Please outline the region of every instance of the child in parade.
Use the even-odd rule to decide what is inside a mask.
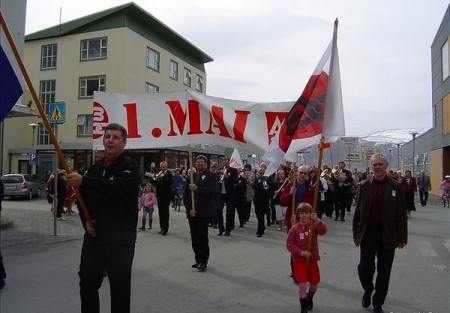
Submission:
[[[146,184],[144,191],[142,195],[139,199],[139,210],[143,210],[142,219],[142,226],[138,229],[143,230],[145,230],[145,228],[147,213],[149,216],[149,221],[148,230],[152,229],[152,224],[153,218],[152,218],[154,210],[155,196],[153,186],[150,184]]]
[[[317,235],[324,235],[327,231],[327,226],[322,220],[318,218],[316,213],[312,213],[312,206],[307,203],[300,203],[297,208],[295,214],[295,223],[290,230],[286,242],[286,248],[291,254],[294,260],[294,270],[295,276],[299,284],[298,295],[301,306],[301,313],[305,313],[313,308],[313,297],[320,281],[320,276],[318,264],[318,260],[320,260]],[[309,281],[309,291],[306,286]]]

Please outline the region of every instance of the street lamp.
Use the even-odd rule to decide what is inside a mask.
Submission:
[[[400,169],[400,145],[401,144],[397,143],[397,152],[398,168],[398,172]]]
[[[412,157],[413,155],[412,162],[412,176],[415,177],[415,141],[416,135],[419,133],[417,132],[412,132],[411,135],[413,136],[412,149]]]
[[[389,161],[390,167],[392,170],[392,150],[394,149],[390,148],[388,149],[389,153]]]
[[[32,171],[34,164],[35,163],[31,163],[31,155],[35,153],[35,135],[36,127],[39,125],[35,123],[30,123],[29,126],[32,127],[32,146],[29,160],[31,168],[31,174],[33,174],[33,169]]]

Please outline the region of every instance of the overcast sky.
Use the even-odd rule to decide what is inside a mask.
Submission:
[[[376,1],[352,0],[138,0],[135,3],[212,57],[214,61],[206,65],[207,79],[206,94],[229,99],[265,102],[294,101],[298,98],[331,39],[335,17],[339,19],[338,44],[347,136],[364,136],[380,130],[407,128],[431,128],[431,45],[448,5],[449,0],[380,0]],[[73,19],[129,2],[125,0],[28,0],[26,34],[59,24],[61,6],[63,23]]]

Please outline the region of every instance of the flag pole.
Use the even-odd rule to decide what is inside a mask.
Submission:
[[[295,223],[295,215],[296,209],[295,202],[296,194],[293,194],[292,197],[291,208],[292,212],[291,219],[291,228]],[[294,163],[293,166],[293,174],[291,188],[296,188],[297,174],[297,169],[298,171],[297,164],[298,163]]]
[[[189,161],[190,167],[189,172],[189,176],[191,184],[194,184],[193,175],[193,168],[194,170],[193,163],[192,150],[190,144],[189,147]],[[192,210],[196,211],[195,210],[195,197],[194,199],[195,194],[193,190],[191,190],[191,200]]]
[[[51,141],[55,148],[58,158],[62,164],[64,170],[68,173],[72,172],[67,163],[54,133],[46,115],[35,90],[32,83],[27,71],[10,32],[6,22],[1,11],[0,12],[0,23],[14,55],[23,76],[30,91],[32,97],[42,119],[45,127],[50,136]],[[78,187],[75,187],[76,198],[81,207],[86,219],[89,226],[93,227],[92,219],[87,208],[83,198],[78,191]]]

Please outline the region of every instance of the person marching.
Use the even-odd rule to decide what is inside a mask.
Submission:
[[[252,184],[252,187],[255,192],[254,196],[254,200],[255,211],[257,219],[257,230],[256,237],[261,237],[264,233],[265,229],[264,222],[264,218],[268,209],[269,205],[271,191],[270,193],[270,184],[268,180],[268,177],[264,176],[265,171],[265,167],[260,167],[258,171],[259,176],[257,180]]]
[[[277,174],[275,179],[273,183],[272,184],[272,189],[273,193],[272,202],[274,204],[276,212],[276,217],[278,226],[277,231],[281,231],[283,228],[283,222],[285,218],[287,207],[280,204],[281,192],[282,188],[283,188],[286,181],[285,177],[285,173],[282,169],[277,171]]]
[[[295,223],[289,231],[286,241],[286,248],[291,254],[294,260],[294,275],[299,283],[298,292],[301,308],[301,313],[307,313],[307,311],[313,309],[313,297],[317,290],[318,285],[320,281],[320,274],[318,264],[320,259],[318,241],[318,235],[324,235],[327,231],[327,225],[318,217],[316,213],[312,213],[312,206],[307,203],[300,203],[296,209],[295,218]],[[307,291],[307,284],[309,281],[309,290]]]
[[[197,171],[193,174],[193,180],[187,179],[183,194],[183,201],[190,227],[191,243],[194,254],[195,262],[191,268],[196,268],[200,273],[206,270],[210,254],[208,231],[209,222],[215,214],[214,200],[217,194],[217,179],[216,175],[207,169],[207,158],[203,155],[196,156],[196,167]],[[194,193],[194,208],[192,202],[192,193]]]
[[[231,230],[234,229],[235,209],[236,186],[238,179],[238,174],[237,169],[229,166],[230,159],[227,155],[223,159],[223,166],[221,175],[219,179],[220,186],[221,190],[221,201],[217,210],[217,220],[219,231],[218,236],[230,236]],[[226,208],[226,214],[225,227],[223,221],[223,211],[224,205]]]
[[[416,211],[414,199],[415,194],[417,187],[415,178],[411,176],[411,172],[410,170],[406,170],[405,172],[405,176],[402,178],[400,182],[402,185],[405,195],[406,206],[408,217],[409,219],[411,216],[411,211]]]
[[[173,181],[172,176],[172,172],[167,169],[167,162],[163,161],[164,162],[160,162],[160,171],[157,175],[154,182],[156,189],[156,197],[157,201],[158,211],[160,222],[160,230],[161,231],[157,232],[163,236],[166,236],[169,229],[169,220],[170,214],[169,209],[170,203],[172,196],[172,185]]]
[[[138,229],[142,230],[145,230],[146,221],[147,213],[149,217],[149,221],[148,230],[152,229],[152,224],[153,218],[152,218],[154,210],[155,196],[152,184],[147,183],[144,189],[144,192],[139,199],[139,210],[143,210],[142,219],[142,226]]]

